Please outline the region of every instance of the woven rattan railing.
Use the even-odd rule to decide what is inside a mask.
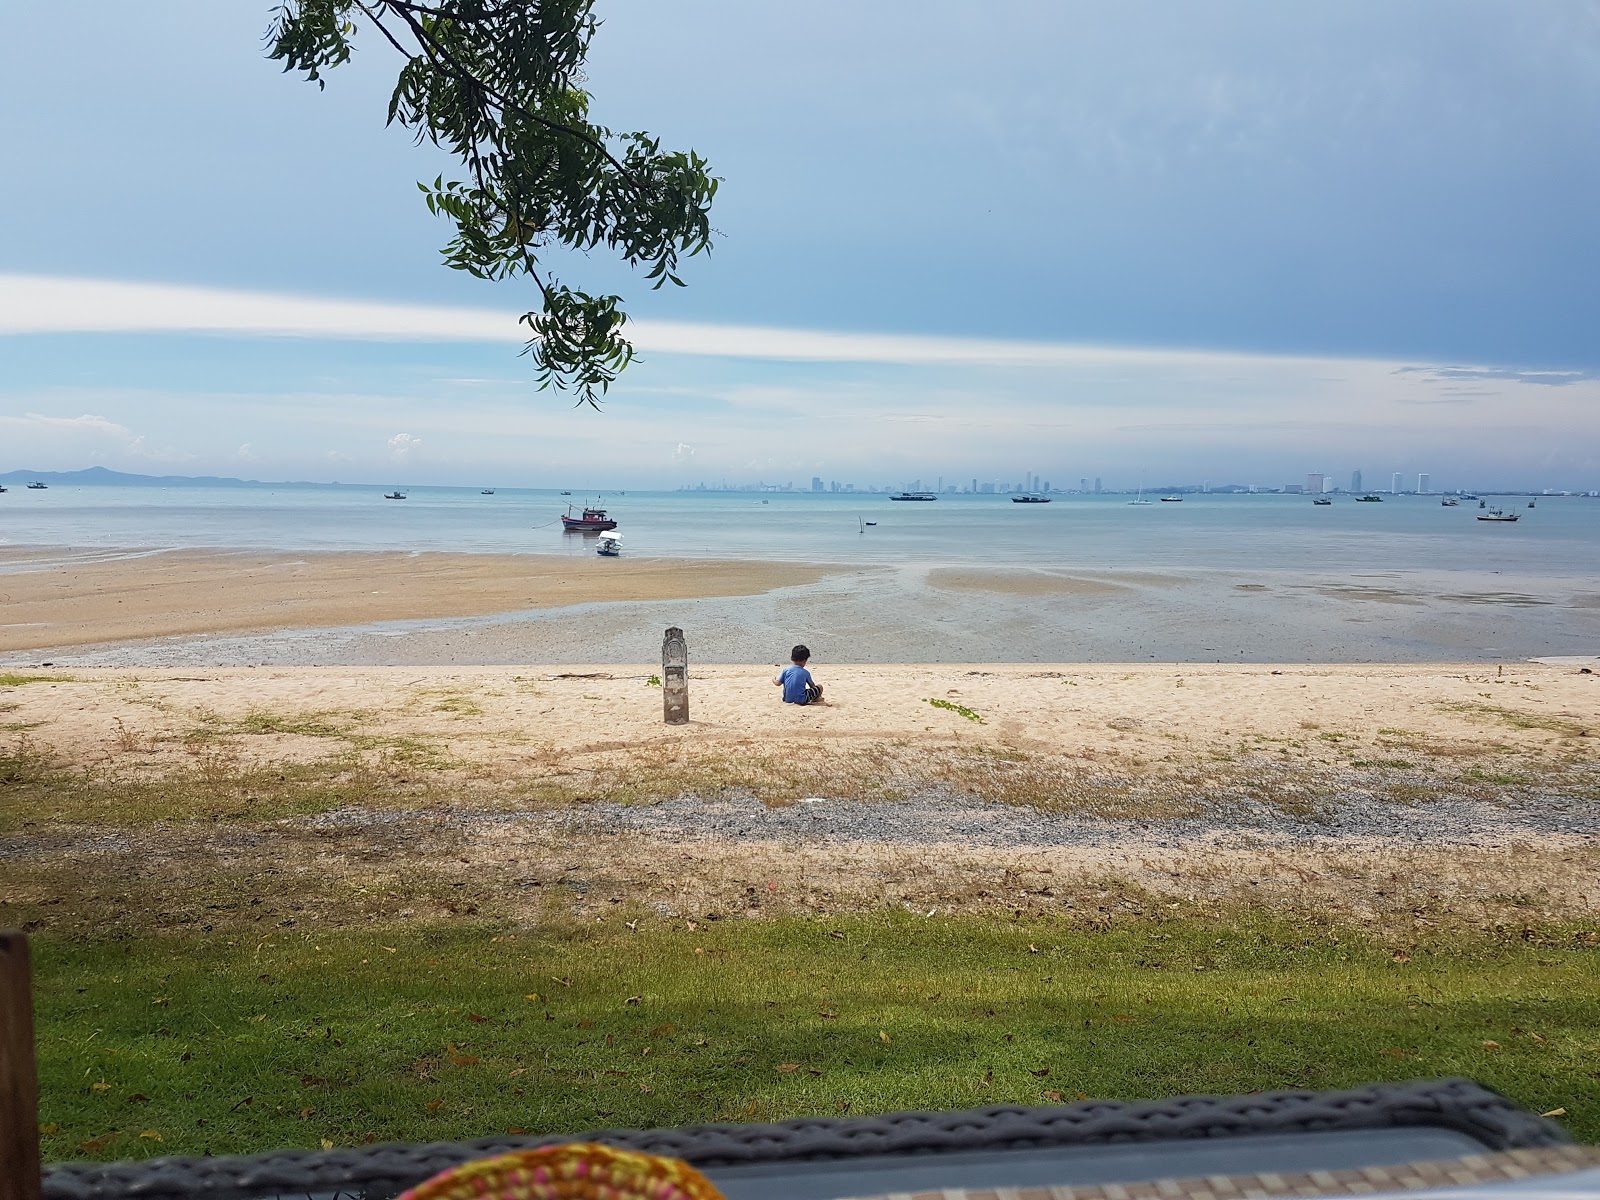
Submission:
[[[1293,1091],[1226,1097],[1183,1097],[1151,1102],[1086,1102],[1042,1108],[1000,1106],[959,1112],[894,1114],[860,1119],[805,1119],[767,1125],[712,1125],[689,1128],[490,1138],[464,1143],[394,1144],[326,1151],[284,1151],[247,1157],[167,1158],[137,1162],[53,1164],[44,1170],[45,1200],[185,1200],[229,1200],[237,1197],[348,1192],[374,1197],[394,1194],[449,1166],[504,1151],[570,1140],[596,1141],[681,1158],[700,1168],[866,1156],[1096,1145],[1275,1134],[1427,1127],[1461,1132],[1492,1151],[1567,1145],[1569,1139],[1557,1124],[1521,1109],[1499,1094],[1467,1080],[1449,1078],[1321,1093]]]

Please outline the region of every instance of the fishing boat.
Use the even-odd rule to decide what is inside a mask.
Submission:
[[[617,521],[608,517],[606,510],[598,508],[584,507],[581,517],[572,517],[570,504],[567,514],[561,517],[565,531],[592,532],[602,532],[614,529],[619,525]]]
[[[480,493],[482,495],[495,495],[495,489],[491,488],[482,489]]]
[[[28,482],[26,486],[28,490],[46,490],[47,486],[44,482],[38,481]]]
[[[0,485],[0,494],[4,494],[7,490],[4,485]]]
[[[1530,500],[1527,506],[1530,510],[1536,507],[1535,501]]]
[[[1520,514],[1514,513],[1507,513],[1500,509],[1489,510],[1489,511],[1477,514],[1476,520],[1491,522],[1517,522],[1520,518]]]
[[[1331,506],[1333,502],[1330,497],[1323,496],[1319,496],[1312,499],[1313,506]]]
[[[931,492],[919,492],[904,491],[890,495],[890,499],[894,501],[933,501],[938,498],[936,494]]]
[[[559,495],[565,496],[569,496],[572,494],[570,490],[562,490]]]
[[[620,556],[622,535],[612,532],[605,532],[600,535],[597,541],[596,552],[598,556],[615,557]]]
[[[1381,503],[1383,499],[1380,495],[1373,493],[1368,493],[1357,498],[1357,502],[1376,503]]]
[[[1470,493],[1461,493],[1458,499],[1470,501],[1480,499],[1477,495]]]
[[[403,500],[407,499],[406,494],[397,490],[389,493],[385,493],[384,498],[390,500]]]
[[[1441,507],[1454,507],[1458,506],[1458,499],[1447,497],[1441,500]]]
[[[1026,504],[1042,504],[1051,502],[1051,498],[1047,496],[1036,494],[1026,494],[1011,497],[1013,503]]]
[[[1184,497],[1180,495],[1169,495],[1160,497],[1160,502],[1167,503],[1182,502]]]

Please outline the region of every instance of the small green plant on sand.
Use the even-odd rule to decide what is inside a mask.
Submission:
[[[70,677],[58,675],[28,675],[11,672],[0,672],[0,687],[7,688],[17,687],[32,683],[74,682]]]
[[[647,686],[656,687],[662,686],[662,681],[659,675],[651,675],[646,681]]]
[[[936,708],[951,711],[971,721],[979,723],[985,723],[982,716],[970,708],[939,698],[927,698],[926,702]]]

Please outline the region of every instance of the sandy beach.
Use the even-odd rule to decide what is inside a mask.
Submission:
[[[13,551],[0,552],[0,652],[230,632],[317,628],[389,621],[468,616],[563,607],[598,601],[648,601],[756,594],[825,578],[828,569],[802,564],[630,559],[625,571],[599,557],[386,553],[262,554],[180,551],[156,554]]]
[[[8,789],[3,861],[18,918],[64,892],[92,891],[36,920],[115,926],[127,912],[154,921],[220,920],[211,888],[266,888],[293,900],[298,920],[359,921],[456,911],[464,887],[479,909],[528,920],[553,901],[583,913],[626,902],[678,913],[822,911],[880,906],[1101,912],[1171,903],[1247,904],[1340,914],[1386,931],[1416,924],[1590,918],[1599,908],[1600,677],[1575,665],[1354,667],[1008,665],[818,666],[831,703],[807,709],[780,704],[766,664],[695,668],[688,726],[665,726],[654,667],[594,664],[556,669],[328,668],[65,672],[0,688],[3,747],[19,787]]]
[[[908,563],[852,564],[627,557],[371,552],[306,553],[150,552],[11,547],[0,551],[0,666],[116,667],[557,665],[576,662],[630,664],[654,657],[669,624],[686,629],[694,662],[730,664],[771,661],[804,639],[823,663],[1140,662],[1277,663],[1502,662],[1541,656],[1600,655],[1600,581],[1584,576],[1510,578],[1488,571],[1376,572],[1353,576],[1278,569],[1150,571],[1069,569],[1049,566],[958,567]]]

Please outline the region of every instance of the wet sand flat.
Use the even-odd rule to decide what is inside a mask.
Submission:
[[[0,652],[203,634],[341,626],[381,621],[472,616],[561,607],[599,601],[645,601],[762,594],[773,589],[817,582],[830,574],[831,568],[811,564],[630,559],[624,565],[597,557],[383,553],[265,554],[184,551],[119,557],[7,550],[0,579]]]

